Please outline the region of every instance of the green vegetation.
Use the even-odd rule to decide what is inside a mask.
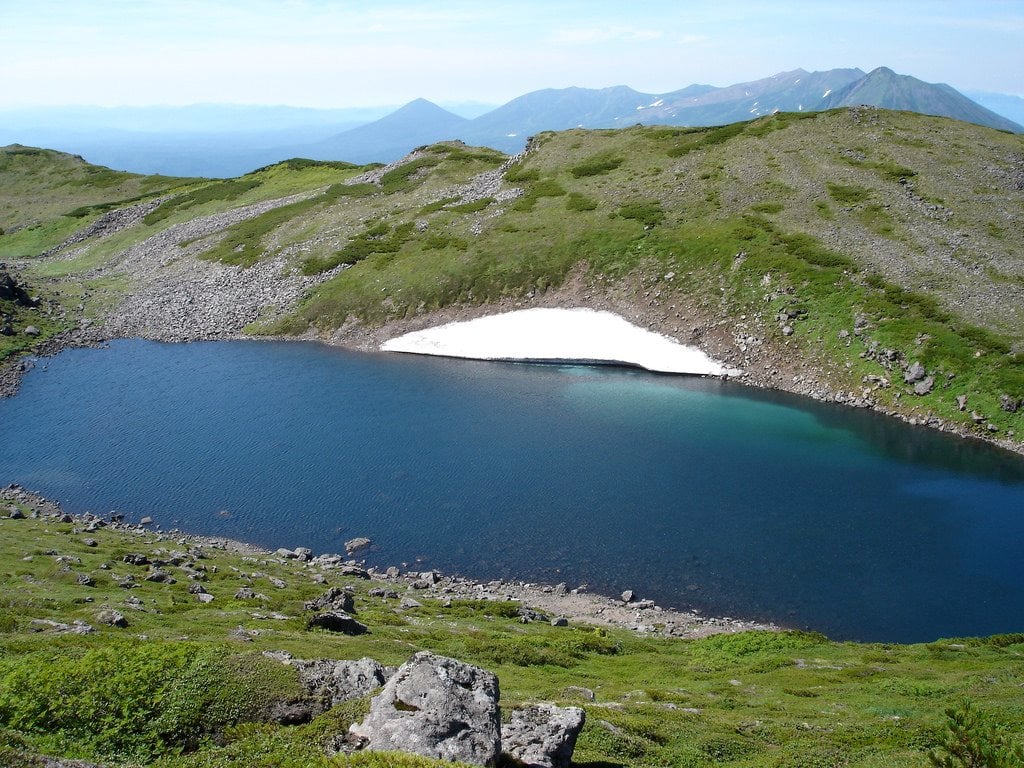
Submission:
[[[844,185],[828,182],[826,185],[830,197],[838,203],[845,205],[855,205],[867,201],[871,196],[870,191],[864,187],[853,185]]]
[[[274,708],[300,695],[292,669],[262,656],[261,651],[284,649],[300,658],[375,658],[384,663],[399,664],[417,649],[428,649],[488,668],[499,675],[504,707],[540,700],[583,706],[589,715],[576,750],[576,765],[730,765],[749,767],[793,765],[925,766],[931,752],[943,767],[967,753],[1018,755],[1024,740],[1024,714],[1018,690],[1024,681],[1024,634],[910,645],[834,643],[817,634],[748,632],[691,640],[635,635],[625,630],[519,622],[514,603],[465,600],[444,601],[417,592],[423,607],[398,610],[397,601],[368,595],[373,583],[325,572],[330,584],[353,587],[358,618],[371,632],[352,638],[306,628],[301,604],[327,589],[310,578],[316,571],[303,564],[262,553],[205,549],[202,585],[215,599],[204,605],[188,592],[187,577],[174,584],[144,581],[141,568],[122,561],[129,551],[166,557],[168,541],[103,528],[90,535],[99,545],[88,547],[73,523],[0,519],[0,764],[33,766],[31,754],[48,754],[174,768],[355,765],[424,767],[436,763],[406,756],[362,755],[328,761],[323,752],[333,736],[364,715],[367,700],[344,703],[304,725],[284,726],[267,721]],[[93,634],[55,636],[31,623],[36,620],[85,621],[97,627]],[[96,614],[107,605],[123,612],[130,626],[110,627],[96,621]],[[235,600],[233,594],[244,584],[266,594],[266,600]],[[76,582],[77,573],[88,573],[97,583],[89,588]],[[594,690],[596,702],[580,698],[576,685]],[[134,575],[136,587],[126,591],[117,581]],[[141,611],[125,604],[137,597]]]
[[[590,158],[576,165],[570,167],[569,171],[574,178],[580,178],[605,174],[620,167],[626,158],[612,154],[601,154]]]

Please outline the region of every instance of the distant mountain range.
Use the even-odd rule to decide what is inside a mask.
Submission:
[[[480,115],[480,104],[466,110],[472,120],[419,98],[386,115],[372,109],[312,110],[282,107],[228,107],[136,108],[108,111],[92,108],[51,109],[13,115],[0,112],[0,144],[17,143],[46,146],[83,155],[91,162],[137,172],[192,176],[234,176],[289,157],[364,162],[396,160],[415,147],[451,138],[512,153],[522,150],[528,136],[547,130],[623,127],[638,123],[686,126],[708,126],[742,121],[779,111],[816,111],[863,104],[948,117],[1013,132],[1024,132],[1024,127],[1002,114],[1024,115],[1024,99],[996,94],[981,94],[990,109],[944,84],[931,84],[881,66],[867,74],[857,68],[810,72],[800,69],[725,87],[697,84],[665,94],[640,93],[628,87],[547,89],[528,93]],[[118,120],[116,126],[104,126],[104,117]]]

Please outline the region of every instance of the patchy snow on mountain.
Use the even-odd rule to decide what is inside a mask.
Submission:
[[[738,375],[739,371],[729,369],[697,348],[683,345],[668,337],[639,327],[610,312],[585,309],[535,308],[487,316],[469,321],[455,322],[399,336],[381,344],[380,350],[486,360],[537,362],[579,362],[630,365],[658,372],[716,376]]]

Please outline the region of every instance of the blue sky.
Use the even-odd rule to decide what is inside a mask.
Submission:
[[[654,94],[698,82],[722,86],[802,67],[809,70],[884,65],[931,82],[947,82],[955,87],[1024,95],[1024,0],[830,1],[630,2],[536,2],[416,2],[393,0],[0,0],[0,107],[67,104],[123,105],[225,103],[338,107],[400,104],[420,96],[442,103],[473,101],[496,103],[544,87],[627,85]]]

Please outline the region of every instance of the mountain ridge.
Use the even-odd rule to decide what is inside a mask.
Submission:
[[[810,72],[799,68],[751,81],[718,87],[699,83],[664,93],[644,93],[623,85],[600,88],[547,88],[522,95],[468,119],[447,110],[417,119],[405,107],[432,103],[421,98],[384,114],[369,108],[315,112],[303,126],[301,116],[311,111],[298,108],[233,107],[220,109],[198,105],[180,108],[188,115],[161,108],[153,116],[137,108],[111,109],[74,108],[71,115],[81,115],[89,131],[68,128],[69,122],[48,111],[33,123],[22,110],[0,111],[0,145],[13,142],[54,148],[82,155],[97,164],[140,172],[187,176],[231,177],[291,157],[360,162],[396,160],[414,147],[440,140],[456,139],[513,154],[522,149],[528,136],[547,130],[624,127],[635,123],[698,126],[728,124],[779,111],[808,111],[875,101],[885,108],[919,110],[1011,131],[1024,131],[1019,124],[976,103],[946,85],[926,83],[915,78],[899,81],[904,91],[914,92],[901,101],[871,97],[871,87],[851,88],[858,80],[878,84],[884,79],[909,78],[882,67],[867,73],[855,68]],[[124,114],[121,126],[101,127],[104,114]],[[1014,98],[1004,97],[988,103],[1005,105],[1005,111],[1023,110]],[[201,132],[186,115],[207,117]],[[164,123],[175,127],[172,133],[153,132],[153,127]],[[224,127],[243,119],[246,123],[235,132],[224,132]],[[835,94],[841,91],[848,96],[842,104]],[[331,123],[330,116],[348,123]]]

